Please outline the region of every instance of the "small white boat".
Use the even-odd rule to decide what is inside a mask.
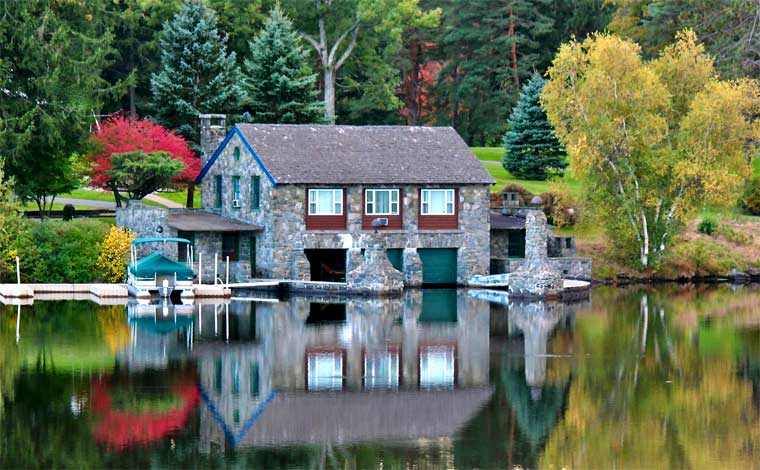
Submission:
[[[506,274],[486,275],[472,276],[467,279],[467,286],[476,288],[499,289],[504,289],[508,288],[510,273],[504,273]]]

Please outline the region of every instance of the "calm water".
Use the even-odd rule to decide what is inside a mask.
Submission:
[[[176,308],[156,306],[100,306],[87,302],[36,302],[32,307],[0,306],[0,467],[152,467],[475,468],[752,468],[760,464],[760,289],[719,287],[685,289],[670,287],[654,290],[597,288],[591,301],[574,305],[504,304],[473,297],[472,293],[441,290],[408,293],[404,300],[344,300],[310,298],[235,300],[228,304]]]

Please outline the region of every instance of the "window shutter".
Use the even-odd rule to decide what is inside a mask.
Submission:
[[[260,207],[260,176],[254,175],[251,182],[251,205],[253,210],[258,210]]]

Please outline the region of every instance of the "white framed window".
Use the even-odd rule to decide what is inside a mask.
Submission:
[[[399,189],[367,189],[365,192],[365,215],[399,215]]]
[[[308,194],[309,203],[308,210],[309,215],[343,215],[343,189],[309,189]]]
[[[421,211],[422,215],[455,215],[455,189],[423,189],[421,193],[422,202],[421,207]]]
[[[365,372],[364,373],[365,386],[367,389],[390,388],[398,388],[399,384],[399,355],[397,351],[379,351],[379,352],[366,353],[364,361]]]
[[[339,352],[326,352],[324,353],[313,353],[308,355],[307,372],[308,380],[307,385],[309,390],[341,390],[343,386],[343,355]]]
[[[450,387],[454,385],[455,363],[455,351],[453,346],[433,346],[425,348],[419,353],[420,381],[421,388]]]

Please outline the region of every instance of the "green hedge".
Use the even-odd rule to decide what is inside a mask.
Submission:
[[[100,280],[96,266],[101,244],[110,226],[99,221],[84,219],[76,219],[71,221],[57,221],[51,220],[41,223],[31,223],[22,235],[23,239],[18,250],[22,265],[21,272],[26,281],[42,283],[83,283]]]

